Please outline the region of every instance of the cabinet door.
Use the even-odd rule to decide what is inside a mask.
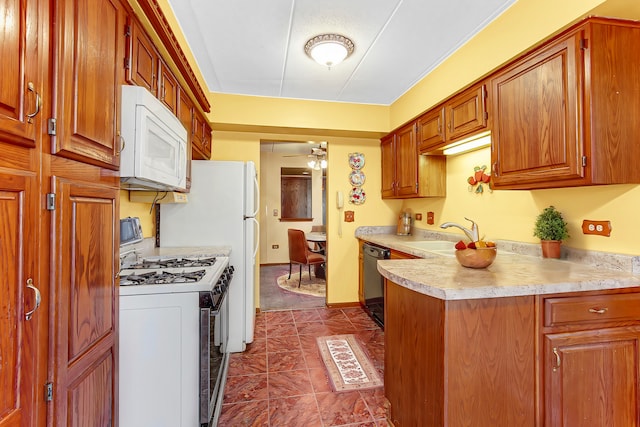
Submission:
[[[159,74],[160,78],[157,97],[175,114],[177,111],[178,98],[179,86],[176,78],[166,64],[162,61],[160,61],[160,72]]]
[[[401,197],[418,196],[418,164],[416,138],[416,125],[413,123],[397,131],[396,158],[396,195]]]
[[[395,134],[391,134],[381,139],[381,162],[382,166],[381,171],[381,188],[382,198],[393,198],[395,195],[395,183],[396,165],[395,154],[396,139]]]
[[[546,187],[553,186],[554,181],[561,185],[561,180],[580,178],[584,173],[581,159],[583,155],[580,118],[580,99],[582,75],[582,57],[579,34],[575,34],[527,57],[500,72],[491,80],[493,104],[492,160],[495,186],[504,188],[526,184],[531,187],[540,182],[547,182]]]
[[[118,0],[61,0],[56,2],[57,16],[56,24],[58,28],[56,47],[59,65],[56,91],[57,101],[56,112],[57,132],[52,149],[54,154],[114,169],[119,168],[119,110],[120,88],[123,79],[124,55],[124,20],[123,9]]]
[[[158,73],[159,57],[152,43],[148,38],[136,20],[130,17],[128,26],[129,32],[127,51],[127,61],[128,65],[127,76],[127,81],[132,84],[145,87],[154,95],[157,91],[157,79]]]
[[[52,255],[54,310],[51,322],[52,334],[55,338],[54,373],[56,380],[54,384],[55,414],[56,425],[74,427],[97,426],[112,426],[117,424],[117,338],[118,294],[115,277],[117,270],[117,247],[119,224],[118,188],[82,182],[54,176],[51,182],[57,198],[57,206],[53,212]]]
[[[421,153],[425,153],[444,144],[446,141],[444,124],[445,122],[445,108],[441,107],[429,112],[418,120],[418,130],[419,134],[418,143],[418,151]]]
[[[560,427],[607,425],[613,427],[640,426],[638,386],[640,374],[639,356],[640,340],[640,327],[629,327],[546,335],[544,343],[545,401],[545,426]]]
[[[4,1],[0,6],[0,51],[2,78],[0,78],[0,137],[3,141],[29,147],[35,147],[36,133],[41,115],[37,115],[40,107],[40,100],[39,95],[42,91],[43,78],[42,73],[44,66],[38,67],[38,1]]]
[[[41,396],[42,384],[37,384],[35,355],[46,353],[46,348],[36,351],[37,329],[35,325],[43,313],[39,311],[34,312],[30,320],[26,320],[25,314],[34,308],[36,303],[35,291],[27,287],[28,283],[39,288],[35,258],[38,251],[37,233],[38,225],[37,180],[35,174],[29,173],[10,174],[0,172],[0,226],[2,230],[0,241],[0,255],[3,261],[0,265],[0,274],[3,279],[3,287],[0,299],[0,427],[18,426],[22,427],[36,425],[35,396]]]
[[[481,130],[485,129],[487,125],[486,96],[485,84],[471,88],[457,95],[448,102],[446,107],[447,129],[447,140],[451,141]]]

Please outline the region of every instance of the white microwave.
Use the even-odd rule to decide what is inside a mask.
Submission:
[[[178,118],[159,100],[144,87],[123,85],[122,89],[121,106],[121,127],[122,145],[120,170],[121,188],[130,190],[177,191],[186,189],[187,162],[189,161],[187,150],[187,131]]]

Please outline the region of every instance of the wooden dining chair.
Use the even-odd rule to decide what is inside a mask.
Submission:
[[[302,270],[302,265],[308,265],[309,271],[309,275],[311,278],[311,265],[319,265],[324,263],[326,259],[325,256],[311,251],[306,240],[305,234],[302,230],[294,229],[288,229],[289,262],[289,279],[291,278],[292,264],[299,264],[299,281],[298,288],[301,284]]]

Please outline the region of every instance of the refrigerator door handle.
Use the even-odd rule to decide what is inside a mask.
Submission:
[[[254,205],[254,212],[249,216],[254,217],[257,215],[260,208],[260,196],[257,173],[253,177],[254,184],[253,187],[255,204]]]
[[[260,233],[259,228],[260,228],[258,220],[254,217],[249,217],[248,220],[255,222],[256,227],[255,240],[254,238],[255,244],[254,242],[255,247],[253,248],[253,252],[252,256],[254,260],[255,260],[259,246],[259,239]]]

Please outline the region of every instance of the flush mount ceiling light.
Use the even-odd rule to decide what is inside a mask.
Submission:
[[[321,34],[308,40],[304,48],[306,54],[320,64],[330,68],[338,64],[351,55],[354,50],[354,43],[347,37],[337,34]]]

